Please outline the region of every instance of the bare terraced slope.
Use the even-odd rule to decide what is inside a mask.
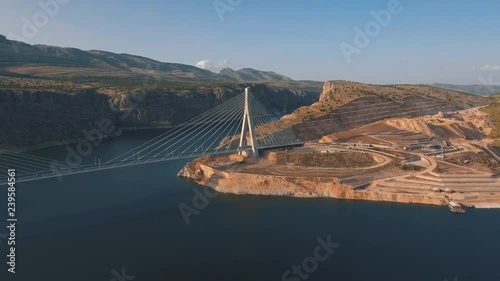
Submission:
[[[414,85],[395,85],[383,86],[344,81],[330,81],[325,83],[319,102],[307,107],[300,108],[293,113],[284,117],[280,122],[282,126],[292,126],[296,135],[303,140],[319,139],[323,136],[390,118],[401,117],[411,118],[428,115],[434,115],[440,112],[447,112],[482,106],[492,101],[485,97],[476,96],[455,91],[424,86]]]
[[[486,113],[492,121],[493,123],[493,130],[490,132],[489,137],[495,140],[495,145],[500,148],[500,95],[498,95],[494,97],[495,100],[488,106],[482,109],[482,111]]]

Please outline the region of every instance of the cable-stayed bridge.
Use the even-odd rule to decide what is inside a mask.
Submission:
[[[188,158],[199,157],[205,155],[212,155],[233,153],[250,154],[255,157],[259,157],[259,150],[302,145],[303,144],[294,134],[291,128],[281,128],[276,121],[281,117],[271,112],[258,100],[251,93],[248,87],[245,92],[178,126],[128,151],[110,159],[95,158],[95,163],[88,165],[75,165],[60,161],[22,153],[0,150],[0,169],[6,171],[10,169],[16,169],[16,182],[30,181],[115,168]],[[0,174],[0,185],[6,184],[8,176],[7,172]]]

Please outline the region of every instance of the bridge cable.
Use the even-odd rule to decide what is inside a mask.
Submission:
[[[194,145],[195,147],[195,153],[196,151],[196,147],[198,143],[193,141],[196,138],[203,132],[206,131],[199,139],[203,139],[205,138],[205,140],[202,144],[202,146],[215,134],[221,129],[224,127],[219,123],[214,128],[210,128],[210,126],[205,127],[204,130],[200,131],[195,135],[190,138],[190,139],[184,142],[188,144],[191,143],[191,145],[190,145],[184,149],[185,150],[180,153],[180,155],[182,155],[190,148]],[[237,115],[240,108],[236,107],[235,107],[228,110],[220,117],[216,120],[217,122],[226,120],[223,124],[227,123],[227,121],[233,118]],[[204,137],[213,131],[212,135],[207,138]],[[231,117],[227,118],[228,115],[231,115]]]
[[[181,132],[185,135],[180,136],[184,136],[166,148],[168,149],[182,141],[193,134],[197,132],[198,127],[191,127],[190,129],[185,132]],[[224,109],[224,111],[221,110],[216,113],[212,118],[218,118],[215,120],[206,121],[205,123],[210,125],[214,123],[214,122],[221,121],[223,117],[227,114],[227,109]],[[206,126],[194,136],[190,139],[187,141],[190,141],[195,137],[201,133],[207,130],[207,129],[211,131],[210,126]],[[173,140],[168,140],[167,142],[162,144],[158,147],[153,149],[153,151],[154,151],[164,146],[172,141]],[[145,157],[146,155],[144,156],[139,158],[139,160]],[[158,144],[160,142],[156,142],[154,145]],[[152,151],[147,153],[148,156]],[[189,132],[189,134],[185,133]],[[179,149],[178,147],[176,150]],[[176,138],[178,137],[177,135]]]
[[[175,127],[174,130],[164,133],[143,144],[140,145],[131,150],[124,153],[112,159],[105,163],[111,163],[127,155],[132,152],[133,156],[135,156],[136,150],[140,149],[145,146],[147,146],[153,143],[153,145],[157,144],[162,141],[166,138],[171,137],[171,134],[181,132],[188,126],[195,126],[201,124],[200,121],[206,120],[206,118],[211,116],[215,113],[222,109],[229,104],[233,103],[236,100],[240,98],[243,95],[241,94],[227,101],[204,113],[197,117],[185,122],[180,125]],[[123,160],[129,159],[131,157],[127,157]]]

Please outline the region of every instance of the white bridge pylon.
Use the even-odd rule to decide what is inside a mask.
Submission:
[[[240,137],[240,141],[238,149],[238,152],[241,156],[249,147],[247,138],[247,134],[249,134],[250,146],[254,157],[259,157],[259,153],[256,139],[256,135],[255,128],[250,108],[250,101],[249,97],[250,93],[250,89],[248,86],[245,90],[245,96],[244,113],[242,123],[242,128]]]

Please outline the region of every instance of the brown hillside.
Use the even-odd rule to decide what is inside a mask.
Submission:
[[[498,97],[495,97],[493,102],[488,106],[482,109],[483,113],[484,111],[492,121],[494,123],[493,128],[491,132],[488,136],[493,139],[495,139],[495,145],[500,148],[500,96],[496,96]]]
[[[488,98],[462,93],[456,91],[418,85],[388,85],[384,86],[345,81],[330,81],[325,83],[319,102],[307,107],[300,108],[293,113],[284,117],[280,122],[281,127],[292,126],[297,136],[304,140],[318,139],[325,135],[391,118],[411,118],[428,115],[434,115],[440,112],[447,112],[482,106],[489,103]]]

